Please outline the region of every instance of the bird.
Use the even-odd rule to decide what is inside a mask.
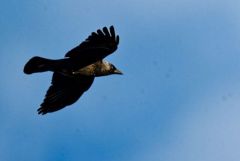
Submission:
[[[38,114],[45,115],[45,114],[55,112],[75,103],[82,95],[85,92],[90,88],[94,81],[95,77],[105,76],[114,74],[118,74],[122,75],[123,73],[112,64],[104,59],[107,56],[113,53],[117,50],[119,42],[119,35],[115,35],[115,30],[113,26],[108,27],[110,28],[104,27],[96,31],[91,33],[86,39],[77,46],[66,53],[64,58],[58,59],[50,59],[37,56],[32,57],[25,65],[23,71],[26,74],[30,74],[51,71],[49,72],[53,72],[51,84],[46,93],[43,101],[38,109]]]

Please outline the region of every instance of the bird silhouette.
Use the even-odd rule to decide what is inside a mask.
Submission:
[[[44,114],[57,111],[63,108],[76,102],[80,98],[83,93],[89,89],[93,82],[96,77],[109,75],[114,74],[121,74],[123,73],[119,70],[112,64],[103,59],[107,56],[111,54],[116,50],[119,43],[119,36],[115,34],[114,26],[110,26],[108,30],[107,26],[94,32],[93,31],[87,39],[71,50],[67,52],[64,58],[55,60],[51,59],[44,58],[36,56],[32,58],[28,61],[24,67],[24,73],[27,74],[50,71],[53,72],[52,80],[51,85],[48,89],[42,104],[38,110],[38,114]]]

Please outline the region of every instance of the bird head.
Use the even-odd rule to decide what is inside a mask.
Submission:
[[[115,74],[119,74],[122,75],[123,73],[112,64],[108,62],[105,60],[104,60],[100,62],[100,71],[95,75],[100,76]]]
[[[100,61],[94,64],[95,68],[95,74],[93,75],[98,76],[103,76],[115,74],[119,74],[122,75],[123,73],[112,64],[108,62],[105,60],[101,61]]]
[[[122,75],[123,73],[112,64],[110,63],[109,62],[110,66],[110,74],[117,74]]]

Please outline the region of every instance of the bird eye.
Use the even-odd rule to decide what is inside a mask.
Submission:
[[[115,70],[116,68],[113,66],[111,66],[111,70]]]

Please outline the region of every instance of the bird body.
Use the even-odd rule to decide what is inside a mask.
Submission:
[[[84,92],[88,90],[92,84],[95,77],[104,76],[114,74],[122,74],[120,70],[119,70],[112,64],[103,59],[108,55],[114,52],[117,48],[119,41],[119,35],[115,36],[114,26],[110,26],[109,30],[105,27],[101,30],[97,30],[97,32],[93,32],[86,40],[76,47],[66,53],[65,58],[55,60],[36,56],[32,58],[28,61],[24,67],[24,73],[27,74],[50,71],[53,72],[52,83],[47,92],[45,98],[38,111],[39,114],[44,114],[57,111],[67,106],[72,104],[78,100]]]
[[[105,60],[101,60],[103,61],[98,61],[95,63],[89,65],[85,67],[84,67],[72,72],[71,74],[74,75],[81,75],[90,76],[94,76],[96,77],[109,75],[114,74],[123,74],[118,69],[114,68],[114,66],[110,63]]]

